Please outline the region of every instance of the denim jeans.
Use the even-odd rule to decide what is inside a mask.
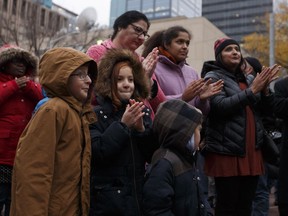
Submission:
[[[253,201],[252,211],[252,215],[250,216],[268,216],[269,208],[269,196],[270,188],[268,184],[268,176],[266,171],[265,174],[260,176],[259,176],[257,188],[255,193],[255,197]]]
[[[0,183],[0,216],[2,212],[4,209],[4,216],[9,216],[10,209],[11,197],[11,183]]]

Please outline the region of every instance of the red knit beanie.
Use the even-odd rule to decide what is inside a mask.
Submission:
[[[229,38],[223,38],[216,40],[214,44],[215,59],[219,53],[221,53],[222,50],[227,46],[232,44],[236,44],[239,48],[240,50],[240,44],[239,46],[238,42],[233,39]]]

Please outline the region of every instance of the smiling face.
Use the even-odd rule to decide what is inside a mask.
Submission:
[[[189,34],[186,32],[179,32],[178,36],[172,40],[170,44],[165,45],[166,50],[174,57],[177,62],[179,62],[184,61],[187,57],[189,50],[190,39],[191,39]]]
[[[121,100],[126,100],[130,99],[134,92],[135,87],[134,84],[134,79],[132,70],[130,66],[125,65],[120,68],[117,80],[117,88],[118,94]]]
[[[123,48],[128,49],[132,51],[134,51],[144,43],[145,39],[145,35],[147,35],[148,28],[148,24],[143,20],[139,20],[139,21],[128,25],[127,28],[120,28],[114,40],[112,41],[114,42],[117,48]]]
[[[235,44],[230,44],[223,49],[221,53],[222,57],[223,64],[227,66],[226,67],[231,69],[234,70],[238,67],[241,61],[241,54],[239,46]]]
[[[88,94],[89,88],[91,83],[91,79],[88,74],[88,65],[83,65],[76,69],[70,76],[68,80],[68,89],[72,96],[76,98],[78,101],[82,102],[82,103],[86,101]]]
[[[13,76],[18,78],[24,76],[26,72],[27,68],[27,64],[26,61],[19,59],[13,59],[13,60],[8,62],[5,67],[5,72]]]

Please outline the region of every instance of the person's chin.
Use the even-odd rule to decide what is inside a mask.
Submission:
[[[121,96],[120,94],[121,100],[129,100],[131,97],[130,93],[129,95],[127,94],[122,94]]]

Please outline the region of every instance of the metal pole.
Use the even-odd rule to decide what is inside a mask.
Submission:
[[[272,13],[274,12],[270,13],[270,27],[269,36],[270,34],[269,41],[270,45],[269,60],[269,65],[271,66],[275,64],[275,52],[274,43],[275,41],[274,36],[275,32],[274,27],[274,13]]]

